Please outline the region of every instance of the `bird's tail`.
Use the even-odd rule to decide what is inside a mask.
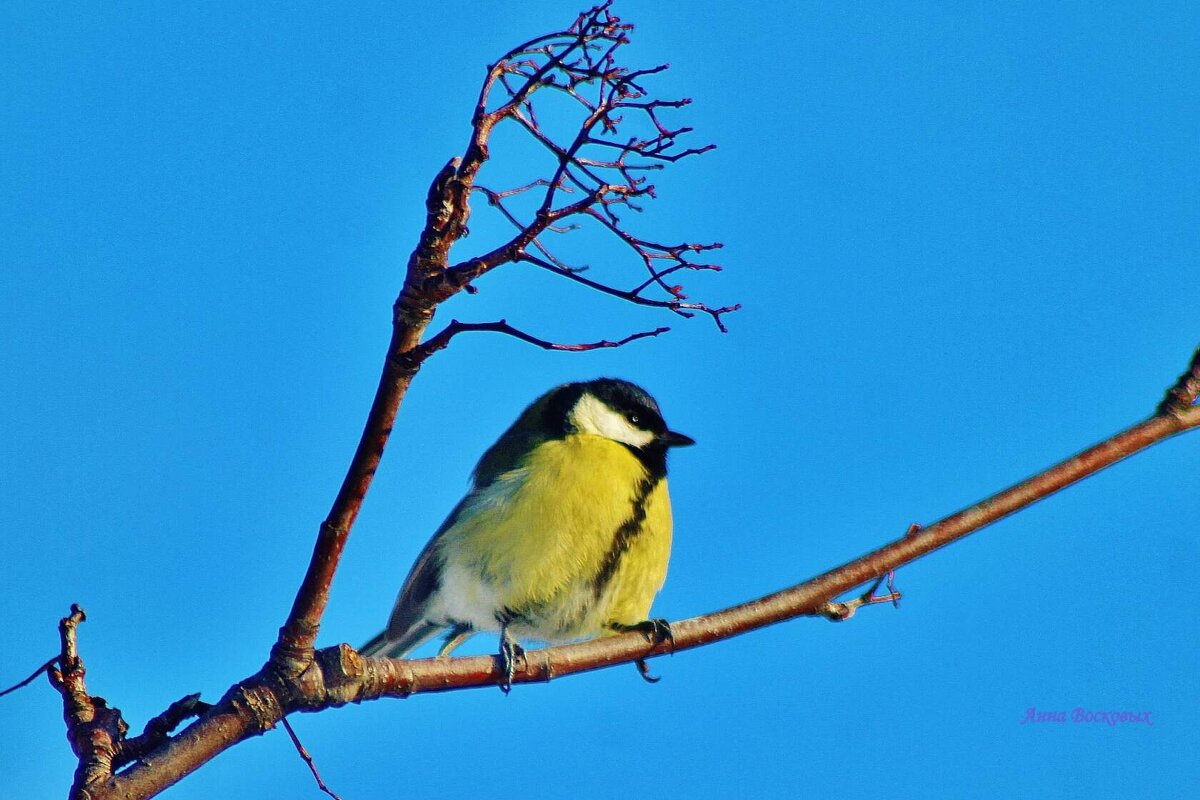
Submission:
[[[388,631],[381,632],[359,648],[359,653],[364,656],[375,657],[402,658],[409,652],[434,637],[441,627],[422,621],[406,630],[400,637],[390,639]]]

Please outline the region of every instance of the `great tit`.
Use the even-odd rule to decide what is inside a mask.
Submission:
[[[664,621],[648,619],[651,603],[665,581],[671,545],[672,519],[666,478],[668,449],[695,443],[691,437],[669,430],[655,400],[643,389],[622,379],[602,378],[556,386],[533,402],[483,456],[474,470],[471,488],[419,554],[402,587],[385,630],[361,648],[362,655],[401,657],[443,631],[448,631],[438,655],[446,655],[477,631],[499,631],[506,692],[511,685],[520,640],[559,642],[638,629],[659,639],[670,632]]]

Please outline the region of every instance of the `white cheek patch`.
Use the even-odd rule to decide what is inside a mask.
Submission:
[[[635,427],[623,416],[592,395],[585,393],[573,408],[569,416],[570,421],[579,432],[601,436],[628,445],[641,448],[654,441],[655,435],[651,432]]]

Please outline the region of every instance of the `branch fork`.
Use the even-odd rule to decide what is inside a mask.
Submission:
[[[59,621],[60,654],[44,667],[51,685],[62,695],[68,740],[79,762],[71,794],[71,798],[88,798],[95,789],[111,779],[116,771],[162,745],[182,722],[207,710],[208,704],[201,702],[198,694],[189,695],[172,704],[161,714],[151,719],[141,734],[127,738],[129,727],[118,708],[109,706],[104,698],[89,694],[85,681],[86,669],[78,652],[77,627],[86,620],[86,612],[77,604],[73,604],[68,615]]]

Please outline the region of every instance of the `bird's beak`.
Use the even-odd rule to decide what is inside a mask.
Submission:
[[[668,447],[690,446],[695,444],[695,440],[684,434],[672,431],[667,431],[659,436],[659,441]]]

